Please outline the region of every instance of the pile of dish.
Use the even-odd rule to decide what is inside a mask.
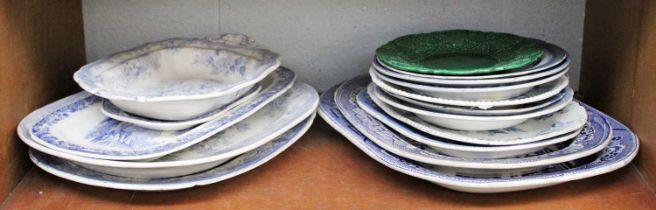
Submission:
[[[263,164],[283,151],[302,136],[313,122],[319,97],[313,88],[305,84],[295,83],[295,72],[280,66],[280,59],[277,54],[265,49],[256,48],[248,37],[238,34],[227,34],[215,39],[171,39],[151,43],[106,57],[83,67],[74,75],[75,81],[85,90],[45,106],[31,113],[21,121],[18,127],[18,135],[30,148],[30,158],[40,168],[59,177],[86,184],[103,187],[134,190],[172,190],[210,184],[236,176]]]
[[[368,75],[358,77],[331,88],[322,95],[319,113],[331,125],[372,158],[393,169],[459,191],[485,193],[516,191],[548,186],[607,173],[628,164],[637,154],[638,142],[634,134],[620,123],[595,109],[573,99],[573,90],[568,87],[568,79],[565,75],[568,70],[570,61],[565,51],[552,44],[509,34],[459,30],[402,36],[378,48]]]

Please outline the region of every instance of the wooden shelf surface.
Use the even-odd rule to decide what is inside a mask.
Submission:
[[[471,194],[452,191],[389,169],[368,157],[319,118],[308,133],[294,145],[268,163],[240,176],[212,185],[170,192],[141,192],[107,189],[83,185],[56,177],[36,168],[32,169],[2,205],[2,209],[150,209],[158,208],[169,209],[373,209],[459,209],[463,208],[548,209],[656,209],[656,194],[649,187],[635,167],[631,165],[612,173],[588,179],[536,190],[499,194]]]

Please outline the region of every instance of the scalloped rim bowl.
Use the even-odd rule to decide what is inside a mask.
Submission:
[[[189,119],[231,102],[245,93],[254,85],[280,66],[280,56],[271,51],[254,47],[248,36],[237,34],[226,34],[217,39],[207,38],[176,38],[153,42],[108,56],[84,66],[74,74],[74,80],[85,90],[93,94],[110,100],[113,104],[126,111],[135,114],[156,119],[169,120],[184,120]]]

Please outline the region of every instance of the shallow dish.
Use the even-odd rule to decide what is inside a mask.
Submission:
[[[141,127],[158,130],[173,131],[186,129],[220,117],[229,110],[256,97],[261,89],[261,85],[257,85],[246,94],[237,99],[233,102],[201,115],[188,120],[176,121],[167,121],[148,118],[135,115],[126,112],[115,106],[107,100],[102,100],[101,112],[109,117],[119,121],[131,123]]]
[[[314,119],[313,115],[318,105],[319,99],[315,90],[307,85],[299,84],[252,115],[232,126],[216,134],[201,142],[183,150],[170,154],[150,162],[137,162],[102,160],[73,155],[48,148],[36,143],[29,135],[29,118],[19,124],[18,133],[22,140],[32,148],[45,153],[74,162],[84,167],[108,174],[119,176],[141,178],[162,178],[180,176],[194,173],[214,167],[236,156],[254,149],[271,141],[287,131],[295,132],[292,127],[307,127]]]
[[[468,75],[489,73],[519,68],[529,65],[539,60],[544,52],[544,48],[533,40],[510,34],[502,33],[465,30],[450,30],[407,35],[395,39],[376,49],[376,56],[384,63],[400,70],[429,74],[458,75]]]
[[[382,103],[391,107],[412,113],[421,119],[432,124],[450,129],[476,131],[501,129],[517,125],[529,119],[553,113],[566,107],[573,100],[573,91],[565,98],[569,100],[561,100],[547,107],[532,112],[520,114],[500,116],[476,116],[462,115],[447,113],[426,109],[420,106],[414,106],[411,104],[404,104],[402,101],[388,95],[378,88],[373,84],[369,84],[367,90],[373,102],[381,106]]]
[[[365,106],[378,107],[386,114],[414,128],[432,135],[464,143],[484,145],[509,145],[530,143],[559,136],[582,128],[585,124],[587,119],[587,115],[584,109],[577,103],[571,103],[564,109],[554,113],[543,117],[530,119],[516,126],[498,130],[480,131],[465,131],[448,129],[436,126],[426,122],[417,117],[412,113],[393,109],[387,106],[378,106],[372,101],[366,101]],[[353,89],[364,89],[370,82],[369,76],[361,76],[349,81],[355,84],[350,87]],[[373,108],[368,110],[374,110]]]
[[[573,96],[574,92],[571,88],[567,88],[557,95],[542,101],[519,105],[494,107],[489,109],[480,109],[473,107],[468,107],[452,106],[430,103],[420,101],[393,94],[385,93],[395,98],[403,101],[406,103],[422,107],[425,109],[446,113],[476,116],[499,116],[520,114],[535,111],[557,103],[562,100],[567,100],[571,101]],[[375,89],[380,89],[377,85]]]
[[[498,84],[491,86],[480,87],[476,86],[463,86],[459,87],[431,85],[426,85],[399,80],[379,74],[374,68],[370,68],[370,74],[388,83],[409,89],[429,96],[460,100],[473,100],[477,101],[486,100],[496,101],[508,99],[524,94],[536,86],[544,84],[558,79],[562,77],[567,73],[567,69],[550,76],[520,83],[504,84]]]
[[[534,142],[524,144],[501,146],[483,146],[471,144],[467,144],[439,137],[433,136],[415,129],[402,123],[386,114],[376,106],[372,106],[366,105],[373,103],[366,92],[362,92],[358,95],[357,102],[359,107],[365,111],[368,115],[358,115],[362,117],[370,116],[377,120],[372,120],[364,121],[368,127],[384,127],[381,123],[403,136],[407,138],[430,147],[437,152],[453,157],[487,159],[514,157],[531,153],[542,150],[553,145],[561,144],[578,136],[582,129],[558,136]]]
[[[186,120],[173,121],[148,118],[128,113],[115,106],[108,100],[103,100],[100,110],[106,116],[122,122],[128,122],[142,127],[156,130],[173,131],[181,130],[193,127],[196,125],[221,117],[224,113],[233,108],[254,98],[255,98],[262,88],[262,85],[256,85],[246,94],[237,99],[233,102],[225,105],[202,115]]]
[[[555,45],[538,40],[533,40],[536,42],[541,44],[545,49],[543,56],[538,63],[523,68],[510,70],[491,74],[475,75],[466,75],[462,76],[458,75],[439,75],[425,74],[399,70],[384,64],[377,58],[375,58],[374,64],[381,67],[386,71],[381,71],[381,73],[389,73],[388,75],[396,78],[420,82],[428,83],[460,85],[469,84],[489,84],[496,83],[515,82],[529,80],[535,75],[546,74],[545,71],[552,71],[558,68],[557,66],[566,67],[562,64],[569,65],[568,55],[565,50]]]
[[[352,89],[348,87],[350,83],[346,82],[334,92],[335,98],[334,102],[342,115],[361,133],[376,144],[389,151],[400,156],[425,163],[451,167],[477,169],[507,169],[532,168],[569,161],[593,154],[604,148],[609,143],[612,132],[604,118],[598,115],[591,117],[587,127],[568,145],[548,145],[530,155],[500,159],[450,157],[439,153],[407,137],[398,134],[390,130],[360,108],[356,102],[356,95],[362,96],[367,94],[362,90],[358,95],[350,91],[342,92]],[[491,173],[495,172],[477,171],[476,174]]]
[[[155,119],[170,120],[187,120],[232,102],[248,91],[250,87],[264,78],[280,66],[280,56],[268,50],[255,48],[246,35],[226,34],[217,39],[187,39],[179,38],[147,43],[136,48],[114,54],[84,66],[74,74],[75,81],[85,90],[93,94],[110,100],[113,104],[130,113]]]
[[[569,82],[568,78],[564,76],[550,82],[540,85],[534,87],[527,92],[518,96],[504,100],[467,100],[455,99],[440,97],[434,97],[429,95],[418,93],[411,89],[390,84],[380,79],[375,75],[370,75],[372,80],[375,84],[386,92],[413,99],[426,102],[447,105],[455,106],[476,107],[482,109],[489,109],[498,106],[510,106],[531,103],[547,99],[556,95],[568,86]]]
[[[476,193],[493,193],[519,191],[550,186],[567,182],[591,177],[611,172],[628,164],[636,156],[639,146],[637,138],[629,129],[615,120],[586,105],[588,111],[599,114],[609,122],[613,131],[613,135],[608,146],[597,154],[566,163],[550,165],[542,170],[525,174],[511,176],[475,177],[453,171],[440,166],[422,164],[397,156],[385,150],[364,136],[347,121],[335,105],[334,101],[330,104],[331,97],[322,97],[318,114],[330,125],[343,135],[356,146],[372,158],[384,165],[402,173],[428,181],[453,190]]]
[[[181,150],[199,142],[229,127],[251,115],[284,93],[292,86],[296,76],[291,70],[281,69],[273,73],[273,83],[254,99],[231,110],[222,117],[205,123],[194,128],[180,131],[162,131],[143,128],[106,117],[100,111],[102,98],[86,92],[81,92],[57,101],[35,111],[30,114],[30,133],[32,138],[39,143],[56,150],[90,158],[121,160],[148,160],[160,157]]]
[[[211,184],[237,176],[253,169],[267,162],[282,152],[298,140],[310,127],[312,120],[308,119],[303,123],[298,125],[274,140],[241,155],[219,166],[197,173],[184,176],[168,178],[133,178],[110,175],[91,170],[77,165],[73,162],[49,155],[33,149],[30,150],[30,159],[40,168],[51,174],[65,179],[84,184],[101,187],[128,190],[151,191],[163,191],[183,189]]]

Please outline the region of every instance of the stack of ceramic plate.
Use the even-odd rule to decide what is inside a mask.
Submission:
[[[396,170],[456,190],[471,192],[504,192],[536,188],[593,176],[614,170],[627,164],[636,155],[638,143],[634,135],[625,127],[599,111],[575,101],[566,76],[569,60],[564,51],[558,47],[544,42],[507,34],[457,30],[405,36],[394,40],[379,48],[369,73],[339,85],[324,93],[320,107],[321,116],[371,157]]]
[[[22,120],[18,127],[18,134],[25,143],[31,147],[30,156],[35,164],[46,171],[63,178],[90,185],[131,190],[173,190],[214,183],[246,172],[268,161],[287,148],[303,135],[312,123],[319,98],[315,90],[306,84],[295,84],[296,73],[280,66],[279,56],[268,50],[256,48],[245,35],[229,34],[217,39],[173,39],[150,43],[134,49],[118,53],[85,66],[76,73],[74,78],[85,91],[67,97],[36,110]]]

